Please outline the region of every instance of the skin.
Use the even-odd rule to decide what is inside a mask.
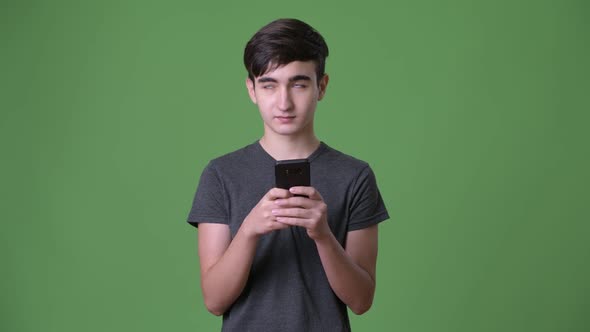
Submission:
[[[335,294],[356,314],[362,314],[371,307],[374,296],[378,230],[377,225],[347,233],[346,249],[340,245],[332,233],[327,222],[327,207],[320,193],[312,187],[294,187],[289,190],[274,188],[265,194],[244,220],[235,237],[231,239],[229,227],[222,224],[200,223],[198,235],[202,290],[206,307],[215,315],[222,315],[239,296],[246,284],[258,241],[263,234],[294,226],[305,227],[308,235],[315,243],[330,285]],[[294,61],[255,78],[256,84],[247,78],[246,84],[251,101],[257,105],[264,125],[264,134],[260,141],[263,148],[277,160],[307,158],[321,144],[314,133],[313,123],[317,102],[324,97],[329,78],[326,74],[318,82],[315,72],[315,63]],[[308,196],[301,197],[295,194]]]

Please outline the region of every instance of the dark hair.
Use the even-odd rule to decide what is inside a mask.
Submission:
[[[246,45],[244,52],[244,64],[248,72],[248,77],[253,81],[257,77],[269,71],[294,61],[314,61],[316,65],[316,72],[318,83],[325,73],[325,60],[329,53],[328,47],[322,36],[312,27],[306,23],[296,19],[278,19],[261,28],[249,41]]]

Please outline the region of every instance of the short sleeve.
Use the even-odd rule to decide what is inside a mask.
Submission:
[[[371,168],[367,165],[360,173],[353,186],[352,201],[350,205],[348,229],[350,231],[366,228],[389,218],[389,216],[377,185],[375,176]]]
[[[187,220],[189,224],[198,227],[198,223],[204,222],[209,223],[220,223],[229,224],[227,201],[223,184],[218,174],[213,165],[209,163],[202,172],[189,215]]]

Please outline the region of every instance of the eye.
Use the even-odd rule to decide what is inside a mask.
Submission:
[[[269,84],[267,85],[263,85],[262,88],[265,89],[269,90],[270,89],[274,89],[274,85]]]
[[[304,83],[295,83],[294,86],[296,88],[305,88],[308,86]]]

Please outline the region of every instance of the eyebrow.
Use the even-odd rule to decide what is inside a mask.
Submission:
[[[311,78],[309,76],[305,75],[297,75],[290,78],[289,79],[290,82],[297,81],[305,80],[306,81],[311,81]]]
[[[289,78],[289,82],[300,81],[304,80],[305,81],[311,81],[311,79],[309,76],[305,75],[296,75],[294,76]],[[270,82],[274,83],[278,83],[279,82],[275,79],[270,77],[262,77],[257,80],[258,83],[266,83]]]

